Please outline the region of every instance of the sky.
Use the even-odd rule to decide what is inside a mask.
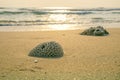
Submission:
[[[120,8],[120,0],[0,0],[0,7],[33,7],[37,8],[48,7],[66,7],[81,8],[94,8],[99,7],[114,8]]]

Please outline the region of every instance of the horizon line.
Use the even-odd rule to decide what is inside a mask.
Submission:
[[[0,8],[30,8],[43,9],[97,9],[95,8],[104,9],[108,9],[115,8],[119,9],[120,7],[4,7],[0,6]]]

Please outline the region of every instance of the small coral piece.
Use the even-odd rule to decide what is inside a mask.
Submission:
[[[45,42],[38,45],[34,48],[32,49],[28,55],[30,56],[39,57],[62,57],[64,53],[62,48],[61,45],[53,41],[49,42]]]
[[[87,29],[81,33],[81,35],[85,35],[98,36],[104,36],[109,34],[109,32],[107,32],[102,26],[98,26],[96,27],[91,27],[88,29]]]

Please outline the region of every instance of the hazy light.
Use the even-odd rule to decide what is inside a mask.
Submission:
[[[58,22],[60,21],[61,22],[66,21],[66,19],[67,19],[65,14],[51,14],[49,17],[50,20]]]
[[[49,9],[72,9],[72,7],[44,7],[42,8]]]
[[[0,7],[31,7],[40,8],[45,7],[49,8],[49,7],[57,9],[65,8],[63,9],[71,7],[77,8],[75,7],[80,8],[88,8],[103,7],[118,7],[119,9],[120,5],[120,0],[0,0]]]
[[[66,24],[63,25],[61,24],[58,25],[58,24],[54,25],[49,25],[49,28],[53,30],[66,30],[70,29],[71,26]]]

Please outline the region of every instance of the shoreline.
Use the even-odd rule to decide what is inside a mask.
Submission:
[[[107,30],[110,34],[107,36],[90,36],[78,35],[84,30],[80,30],[50,31],[39,31],[11,32],[0,32],[0,79],[3,80],[18,80],[16,79],[25,80],[75,80],[116,80],[120,78],[120,42],[119,44],[120,38],[120,28],[106,28]],[[53,59],[43,58],[29,57],[28,54],[32,48],[39,44],[48,41],[55,41],[59,43],[63,48],[64,52],[64,56],[60,58]],[[34,60],[38,60],[38,63],[34,63]]]
[[[74,31],[78,30],[76,31],[80,30],[78,31],[84,30],[89,28],[81,28],[79,29],[71,29],[59,30],[54,30],[50,29],[46,30],[28,30],[24,31],[26,30],[16,31],[18,30],[6,31],[5,30],[3,31],[1,30],[0,32],[48,32],[52,31],[50,32],[54,31],[52,32],[57,31]],[[119,27],[114,27],[116,28],[110,27],[109,28],[105,28],[106,30],[109,29],[120,29]]]
[[[90,28],[91,27],[83,27],[76,25],[78,26],[74,25],[46,25],[48,26],[44,25],[40,25],[42,26],[11,26],[13,27],[9,26],[1,26],[0,28],[0,32],[33,32],[46,31],[65,31],[78,30],[82,30]],[[110,27],[106,27],[102,26],[106,29],[117,29],[115,28],[119,29],[120,27],[118,26],[119,24],[115,27],[110,26],[112,27],[108,26]],[[97,27],[95,26],[90,26],[93,27]]]

